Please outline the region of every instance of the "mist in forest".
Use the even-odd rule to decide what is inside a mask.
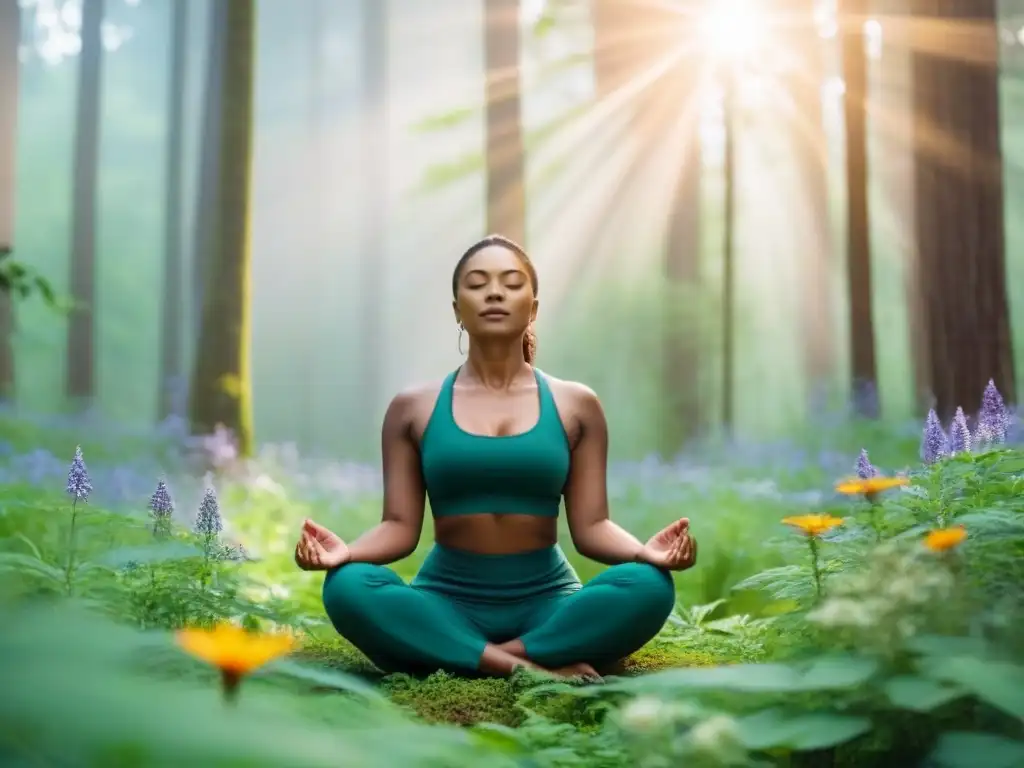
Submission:
[[[451,304],[451,272],[461,252],[499,223],[487,190],[497,171],[488,144],[489,45],[509,59],[517,84],[518,120],[523,198],[520,234],[540,273],[539,368],[590,384],[606,403],[614,456],[637,458],[721,430],[724,399],[730,434],[781,437],[831,413],[846,414],[853,387],[848,214],[846,79],[833,2],[803,3],[802,43],[789,45],[793,31],[756,26],[743,14],[724,19],[719,41],[744,46],[727,79],[710,65],[703,4],[677,2],[687,42],[667,43],[645,86],[616,91],[608,67],[641,73],[642,65],[602,64],[593,51],[605,29],[596,2],[470,2],[466,0],[261,0],[255,4],[252,74],[249,331],[255,438],[345,457],[373,458],[383,409],[398,389],[446,374],[461,362]],[[17,303],[12,335],[14,407],[27,413],[65,413],[85,405],[113,423],[148,428],[169,414],[185,416],[208,280],[200,267],[217,208],[207,174],[219,161],[214,137],[233,113],[220,100],[231,35],[218,0],[34,0],[20,3],[13,240],[14,255],[67,295],[88,272],[93,294],[90,333],[75,335],[76,320],[29,299]],[[868,221],[864,233],[878,409],[885,419],[906,420],[924,408],[916,317],[915,156],[910,143],[913,51],[871,19],[863,26]],[[999,91],[1003,207],[1012,213],[1024,195],[1019,172],[1024,155],[1021,17],[1007,1],[1001,21]],[[1011,214],[1005,220],[1005,276],[1017,369],[1024,357],[1024,224]],[[92,393],[69,399],[69,363],[88,355]],[[781,52],[813,52],[816,68],[797,85]],[[76,238],[92,227],[92,267],[75,270]],[[95,186],[90,194],[76,185],[75,169],[94,154]],[[177,372],[164,381],[168,322],[176,328]],[[493,5],[517,17],[503,29],[487,19]],[[82,131],[83,114],[96,126],[91,155]],[[178,287],[168,294],[169,242]],[[730,269],[723,270],[723,247],[731,238]],[[86,45],[90,18],[100,47]]]

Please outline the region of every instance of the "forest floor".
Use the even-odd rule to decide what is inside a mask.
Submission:
[[[1024,743],[1015,738],[1024,712],[1024,686],[1005,686],[1020,678],[1017,595],[1024,571],[1017,548],[1024,546],[1024,453],[1002,449],[964,454],[926,468],[916,463],[916,431],[866,424],[788,444],[722,447],[702,452],[702,461],[616,463],[609,474],[613,516],[641,538],[686,513],[702,543],[699,567],[676,576],[678,607],[659,636],[629,659],[621,673],[595,685],[519,673],[509,679],[462,679],[439,672],[423,679],[379,673],[327,624],[319,596],[322,576],[296,570],[290,556],[301,521],[310,516],[351,539],[379,519],[378,479],[373,468],[300,458],[291,450],[267,447],[246,463],[228,459],[208,475],[209,452],[183,451],[178,438],[129,435],[61,422],[35,423],[0,418],[0,669],[6,692],[0,708],[0,762],[11,764],[270,766],[499,766],[541,768],[688,765],[697,766],[922,764],[970,768],[979,748],[1024,761]],[[871,460],[900,485],[868,502],[835,493],[835,480],[851,474],[860,445],[872,446]],[[203,536],[198,510],[211,489],[224,530]],[[247,642],[216,640],[202,632],[228,621],[252,631]],[[176,503],[170,518],[159,521],[150,498],[162,478]],[[393,567],[406,580],[415,573],[432,539],[429,523],[416,553]],[[245,645],[280,641],[282,631],[295,642],[284,659]],[[602,569],[565,549],[584,582]],[[82,467],[89,474],[88,498],[75,499],[71,492]],[[991,647],[980,649],[966,628],[983,621]],[[948,551],[922,545],[935,530],[948,530]],[[229,686],[225,671],[247,659],[240,687]],[[1001,599],[977,596],[996,573]],[[79,444],[85,461],[78,469],[71,460]]]

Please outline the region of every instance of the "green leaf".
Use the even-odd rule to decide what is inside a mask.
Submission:
[[[884,691],[892,704],[898,708],[925,713],[964,695],[964,691],[955,687],[945,686],[924,678],[909,676],[901,676],[890,679],[884,686]]]
[[[447,112],[429,116],[413,124],[412,131],[419,133],[437,132],[457,127],[483,114],[483,105],[455,108]]]
[[[482,744],[508,754],[524,754],[527,750],[527,745],[517,730],[503,725],[491,723],[480,723],[473,726],[470,730],[474,738]]]
[[[612,688],[623,690],[641,688],[645,691],[660,690],[698,689],[740,692],[767,692],[790,693],[847,689],[864,684],[877,672],[879,666],[877,661],[864,657],[820,657],[805,664],[783,664],[779,663],[747,664],[702,668],[675,669],[603,686],[606,690]]]
[[[929,763],[944,768],[978,768],[983,764],[985,768],[1020,768],[1024,763],[1024,742],[1009,739],[992,734],[961,732],[951,732],[942,735],[930,757]],[[979,756],[983,756],[984,763],[979,762]]]
[[[316,686],[352,693],[383,703],[388,702],[387,698],[374,687],[356,676],[337,671],[293,661],[284,660],[277,663],[272,669],[273,673],[308,682]]]
[[[737,720],[739,738],[746,748],[752,750],[764,750],[776,748],[785,748],[797,751],[809,751],[827,748],[847,742],[870,731],[872,724],[870,719],[866,717],[822,713],[789,715],[778,709],[770,709]]]
[[[65,579],[65,572],[33,556],[20,553],[5,552],[0,554],[0,571],[13,571],[41,578],[47,581],[62,583]]]
[[[955,684],[985,702],[1019,719],[1024,719],[1024,668],[1010,663],[970,657],[955,657],[951,658],[930,658],[920,662],[921,671],[931,678]]]

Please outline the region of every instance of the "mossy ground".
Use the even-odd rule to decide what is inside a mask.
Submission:
[[[343,639],[335,637],[318,637],[305,644],[300,656],[310,661],[376,682],[391,700],[427,722],[469,725],[485,722],[515,727],[522,723],[526,715],[519,702],[523,691],[537,681],[528,677],[498,678],[463,678],[439,672],[421,679],[403,674],[385,675],[375,668],[369,660]],[[721,664],[736,660],[706,647],[694,648],[681,643],[655,640],[625,660],[617,673],[627,676],[651,673],[667,669]],[[544,708],[546,716],[565,721],[573,720],[579,701],[563,701],[555,697],[545,702]]]

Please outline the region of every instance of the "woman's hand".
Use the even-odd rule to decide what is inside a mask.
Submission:
[[[689,534],[689,518],[681,518],[654,535],[645,545],[641,557],[644,562],[673,571],[682,571],[690,568],[696,563],[697,544],[694,538]]]
[[[350,558],[349,548],[341,538],[329,530],[308,519],[304,523],[300,537],[295,550],[295,562],[302,570],[328,570],[345,564]]]

